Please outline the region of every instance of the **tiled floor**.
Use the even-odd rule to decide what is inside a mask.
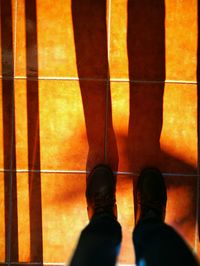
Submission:
[[[140,170],[145,166],[158,166],[163,173],[167,184],[168,197],[166,222],[172,225],[177,230],[200,257],[200,248],[198,230],[200,226],[199,217],[199,204],[198,129],[198,115],[200,64],[200,55],[198,29],[200,25],[198,14],[198,0],[163,0],[157,1],[139,0],[57,0],[55,5],[51,0],[1,0],[0,73],[1,77],[0,96],[0,214],[2,218],[0,222],[0,263],[16,265],[23,262],[30,263],[63,263],[69,261],[77,242],[81,229],[88,223],[84,193],[86,173],[95,165],[102,162],[109,163],[117,174],[117,191],[118,217],[123,229],[123,239],[119,262],[125,264],[134,264],[135,258],[131,237],[134,224],[133,185]]]

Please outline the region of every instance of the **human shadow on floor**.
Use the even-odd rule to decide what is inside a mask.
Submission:
[[[85,0],[72,0],[72,14],[74,33],[76,56],[76,60],[80,87],[82,98],[89,149],[86,166],[86,170],[90,169],[99,163],[107,163],[109,162],[114,169],[118,169],[118,154],[116,140],[112,123],[111,97],[110,93],[109,72],[108,60],[107,39],[106,6],[106,0],[99,1]],[[112,147],[113,152],[112,158],[109,158],[108,150]]]
[[[151,9],[147,0],[140,1],[128,1],[127,12],[128,10],[128,27],[127,42],[129,66],[130,92],[130,106],[129,129],[127,142],[128,150],[127,155],[129,159],[129,171],[136,172],[146,165],[156,165],[160,167],[162,171],[179,172],[196,174],[196,169],[182,161],[162,151],[160,147],[160,139],[163,122],[163,100],[165,76],[165,8],[164,1],[156,2],[151,2]],[[113,128],[109,78],[108,53],[107,48],[106,5],[106,1],[78,1],[76,0],[72,2],[72,14],[77,66],[84,111],[89,150],[86,169],[89,169],[96,164],[100,162],[109,162],[115,171],[118,169],[118,153],[115,135]],[[109,106],[106,112],[106,104]]]
[[[137,172],[146,166],[159,166],[162,172],[191,173],[195,174],[196,170],[191,166],[176,158],[165,153],[161,150],[160,143],[161,132],[163,124],[163,98],[166,74],[165,67],[165,6],[164,1],[152,1],[151,4],[148,0],[134,1],[129,0],[128,3],[128,26],[127,43],[129,67],[129,73],[130,85],[130,107],[129,128],[128,141],[129,149],[128,154],[131,172]]]
[[[129,0],[127,6],[128,18],[127,49],[128,53],[130,88],[130,109],[128,137],[126,141],[127,148],[125,156],[128,156],[129,166],[129,171],[138,174],[143,167],[152,166],[158,166],[162,172],[180,174],[189,174],[196,175],[197,171],[196,167],[186,163],[182,160],[163,151],[160,146],[161,131],[163,126],[163,98],[166,75],[165,62],[165,5],[164,0],[158,2],[154,1],[150,3],[148,0],[135,1]],[[118,170],[118,152],[112,122],[111,101],[109,81],[109,71],[107,46],[106,15],[106,1],[78,1],[76,0],[72,2],[72,14],[77,66],[84,111],[89,148],[88,160],[86,168],[89,169],[99,162],[105,162],[106,154],[110,155],[109,151],[112,150],[112,154],[107,160],[114,170]],[[106,118],[105,102],[99,101],[106,98],[106,89],[107,93],[108,109]],[[170,179],[170,185],[176,187],[181,185]],[[195,207],[193,208],[191,219],[195,220]],[[106,122],[108,130],[104,136]],[[183,185],[187,186],[185,179],[182,179]],[[188,186],[193,194],[192,186]],[[196,201],[192,198],[194,205]],[[108,79],[107,86],[105,80]]]
[[[165,56],[165,1],[152,1],[151,4],[148,0],[136,1],[129,0],[127,5],[128,19],[128,26],[127,43],[129,67],[130,93],[130,106],[129,129],[127,145],[127,153],[129,164],[129,168],[131,172],[138,173],[145,167],[151,166],[158,167],[163,173],[193,174],[197,174],[197,169],[193,166],[174,156],[172,156],[163,151],[160,146],[160,140],[163,123],[163,99],[166,75]],[[194,182],[188,186],[188,178],[181,178],[182,182],[177,182],[181,177],[166,178],[168,188],[174,187],[175,188],[182,187],[183,193],[185,188],[190,191],[191,202],[195,205],[191,206],[190,217],[186,217],[189,223],[193,224],[193,229],[195,225],[196,207],[196,191],[194,191],[196,177],[191,177]],[[179,227],[185,223],[185,218],[182,216],[182,222],[179,223]],[[135,187],[137,178],[133,178],[133,186]]]

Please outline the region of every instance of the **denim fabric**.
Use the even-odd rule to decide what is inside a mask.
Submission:
[[[197,266],[198,264],[190,249],[184,241],[173,228],[155,218],[150,218],[140,221],[133,231],[133,240],[136,257],[137,266]],[[70,266],[114,266],[116,262],[117,257],[120,247],[122,236],[120,224],[110,214],[102,213],[94,216],[90,222],[82,232],[76,249],[72,258]]]
[[[194,266],[198,265],[197,261],[192,253],[190,249],[184,241],[179,235],[171,226],[167,225],[159,220],[154,218],[150,219],[141,220],[136,227],[133,233],[133,240],[135,251],[136,257],[136,261],[139,266],[139,261],[144,261],[146,266],[179,266],[177,265],[186,266]]]
[[[115,220],[115,218],[108,214],[102,213],[103,214],[98,214],[94,216],[90,222],[86,227],[81,233],[79,241],[71,262],[70,266],[115,266],[116,260],[120,247],[122,237],[121,228],[120,224]]]

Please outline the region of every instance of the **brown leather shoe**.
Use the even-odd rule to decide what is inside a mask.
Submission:
[[[88,216],[90,220],[92,218],[94,214],[101,213],[108,213],[112,215],[113,217],[117,218],[117,211],[115,194],[116,190],[116,179],[110,167],[106,165],[100,164],[102,165],[97,165],[91,172],[87,178],[86,191],[86,196],[87,204]]]
[[[164,222],[165,216],[167,197],[166,187],[165,184],[164,179],[161,173],[158,169],[154,168],[145,168],[141,173],[139,176],[135,191],[134,190],[135,214],[135,224],[137,224],[139,220],[144,219],[151,218],[155,218],[159,219]]]

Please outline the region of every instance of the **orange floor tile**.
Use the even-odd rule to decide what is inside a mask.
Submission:
[[[1,15],[0,28],[0,195],[0,263],[5,265],[25,263],[39,265],[46,263],[53,265],[69,262],[77,243],[81,231],[88,222],[85,197],[86,175],[97,163],[108,163],[117,174],[117,192],[118,218],[123,230],[123,238],[118,263],[132,265],[136,262],[132,241],[132,232],[134,228],[134,208],[133,189],[140,171],[144,166],[157,166],[164,175],[168,196],[166,222],[176,229],[200,259],[200,211],[199,188],[200,174],[198,165],[200,148],[198,138],[199,119],[200,35],[200,7],[197,0],[184,1],[164,0],[159,1],[103,0],[58,0],[55,5],[51,0],[1,0],[0,5]]]

